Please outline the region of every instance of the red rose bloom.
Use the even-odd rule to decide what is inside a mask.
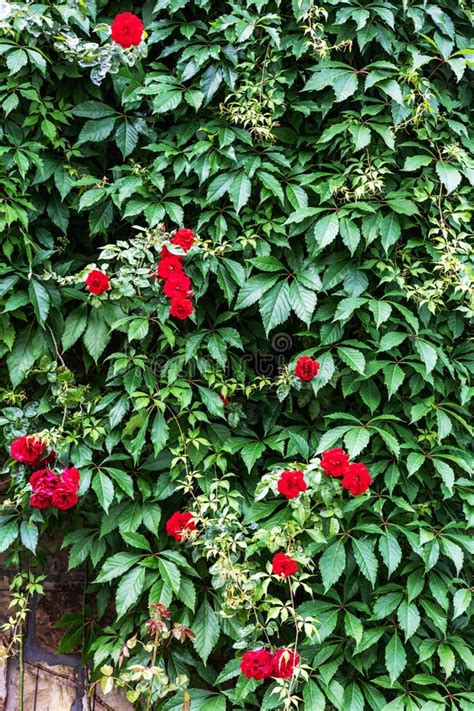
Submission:
[[[277,650],[273,658],[274,668],[273,677],[287,679],[293,675],[295,667],[299,664],[299,655],[292,650],[282,648]]]
[[[188,530],[196,530],[196,526],[193,521],[193,517],[191,513],[187,512],[175,512],[168,520],[165,527],[166,533],[170,536],[174,537],[177,542],[180,542],[183,538],[183,531]]]
[[[167,280],[173,275],[183,273],[183,268],[180,256],[170,255],[160,261],[157,267],[157,275],[161,278]]]
[[[77,491],[79,487],[80,481],[80,473],[74,466],[69,468],[65,468],[61,476],[61,482],[73,490]]]
[[[95,269],[90,272],[87,277],[85,281],[90,293],[95,295],[99,295],[106,291],[110,288],[110,284],[108,276],[100,270]]]
[[[320,466],[327,475],[334,477],[339,477],[343,476],[346,468],[349,463],[349,456],[343,449],[335,448],[323,453]]]
[[[252,678],[258,680],[269,678],[273,675],[273,670],[274,666],[273,659],[273,655],[269,652],[263,649],[258,649],[256,650],[248,651],[243,654],[240,665],[241,672],[248,678]]]
[[[141,43],[144,30],[144,25],[141,19],[132,13],[128,12],[124,12],[117,15],[114,20],[111,27],[111,36],[112,40],[121,46],[126,49]]]
[[[194,234],[192,230],[186,228],[182,228],[176,232],[170,241],[172,244],[180,246],[185,252],[188,252],[194,244]]]
[[[343,487],[350,491],[354,495],[359,495],[365,492],[369,487],[372,481],[370,474],[366,466],[362,463],[354,463],[347,466],[344,471],[341,483]]]
[[[284,553],[279,552],[275,554],[272,560],[272,573],[286,578],[297,572],[298,568],[298,564],[291,557]]]
[[[54,507],[60,510],[68,510],[77,504],[78,500],[78,496],[75,489],[66,483],[61,481],[52,493],[51,502]]]
[[[31,486],[35,493],[38,492],[42,492],[51,494],[58,484],[59,482],[59,478],[51,469],[43,469],[34,472],[30,477],[29,481]]]
[[[40,439],[33,435],[23,435],[12,442],[10,450],[11,456],[13,458],[17,461],[27,464],[32,464],[41,457],[45,449],[45,445]]]
[[[279,492],[289,499],[296,498],[299,494],[307,489],[307,485],[304,479],[303,471],[295,470],[297,471],[283,471],[278,482],[277,487]]]
[[[183,298],[173,298],[171,301],[170,314],[178,319],[183,320],[190,316],[194,310],[192,303],[189,299]]]
[[[30,505],[36,508],[40,509],[44,509],[48,507],[51,503],[51,493],[45,490],[38,490],[33,493],[30,498]]]
[[[179,274],[173,274],[167,279],[165,281],[163,288],[165,295],[171,299],[179,299],[187,296],[191,287],[191,280],[183,273]]]
[[[303,356],[298,359],[295,369],[295,374],[300,380],[305,381],[311,381],[317,374],[319,370],[320,365],[318,361],[314,360],[308,356]]]

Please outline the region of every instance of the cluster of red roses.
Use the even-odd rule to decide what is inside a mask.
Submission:
[[[319,370],[320,366],[319,362],[313,359],[309,356],[303,356],[298,359],[295,368],[295,373],[296,377],[303,381],[309,382],[316,376]]]
[[[46,466],[56,459],[56,454],[53,450],[45,456],[46,445],[39,437],[32,435],[23,435],[12,442],[10,450],[12,458],[35,470],[30,477],[29,481],[33,491],[30,500],[31,506],[41,509],[45,509],[49,506],[62,510],[71,509],[78,501],[77,493],[80,481],[80,473],[75,467],[65,468],[59,476]]]
[[[248,678],[259,680],[270,678],[277,678],[288,679],[293,675],[295,668],[299,663],[299,655],[294,651],[290,649],[281,648],[273,653],[263,649],[258,649],[245,652],[242,657],[240,667],[242,673]]]
[[[178,319],[183,320],[187,318],[194,310],[191,298],[194,294],[191,290],[191,282],[189,278],[185,273],[182,262],[182,256],[171,254],[165,245],[160,253],[160,260],[153,276],[164,280],[163,289],[165,294],[170,300],[170,314]],[[179,246],[185,253],[190,250],[194,242],[194,234],[192,230],[184,228],[177,231],[170,241],[172,245]]]
[[[144,29],[144,25],[141,19],[131,12],[125,12],[117,14],[111,26],[111,37],[114,42],[126,49],[140,44],[143,38]]]
[[[360,462],[350,463],[349,456],[344,450],[335,448],[323,453],[320,466],[328,476],[337,477],[341,477],[341,485],[354,495],[359,495],[364,493],[368,488],[372,481],[370,474],[366,466]],[[305,491],[307,487],[303,472],[299,470],[293,471],[283,471],[277,484],[277,490],[288,499],[296,498],[300,493]]]
[[[328,476],[337,477],[341,477],[341,485],[355,495],[363,494],[369,487],[372,481],[370,474],[367,468],[363,463],[359,462],[350,463],[349,456],[343,449],[335,448],[323,453],[320,466]]]
[[[60,475],[56,474],[49,468],[36,471],[32,474],[29,481],[34,492],[30,498],[30,505],[40,509],[44,509],[51,506],[60,510],[66,510],[71,508],[77,504],[78,498],[77,492],[79,488],[80,478],[80,473],[75,467],[65,468]]]

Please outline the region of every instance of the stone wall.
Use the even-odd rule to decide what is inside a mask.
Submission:
[[[56,550],[51,550],[51,569],[45,582],[45,595],[33,600],[27,625],[24,649],[24,696],[23,711],[133,711],[133,707],[122,696],[112,693],[104,697],[100,693],[88,694],[85,670],[82,668],[80,655],[65,655],[57,653],[59,640],[66,630],[53,627],[64,614],[80,610],[82,605],[84,582],[82,574],[67,573],[65,557]],[[17,657],[11,657],[5,666],[0,666],[0,711],[18,711],[19,661]],[[9,597],[9,582],[15,571],[2,569],[0,573],[0,624],[6,621],[12,612],[8,607]]]

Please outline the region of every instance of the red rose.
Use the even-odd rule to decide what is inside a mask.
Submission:
[[[248,678],[252,678],[259,680],[269,678],[273,675],[274,664],[273,661],[273,655],[269,652],[263,649],[258,649],[256,650],[248,651],[243,654],[240,665],[241,672]]]
[[[194,244],[194,234],[192,230],[186,228],[182,228],[176,232],[170,241],[172,244],[180,246],[185,252],[188,252]]]
[[[128,12],[124,12],[117,15],[114,20],[111,27],[111,36],[112,40],[121,46],[126,49],[130,47],[141,43],[144,30],[144,25],[141,19],[132,13]]]
[[[281,648],[277,650],[273,658],[274,668],[273,676],[276,678],[282,678],[286,679],[291,677],[293,675],[295,667],[299,664],[299,655],[293,650]]]
[[[335,477],[339,477],[343,476],[346,468],[349,463],[349,456],[343,449],[335,448],[323,453],[320,466],[327,475]]]
[[[365,492],[369,487],[372,481],[370,474],[366,466],[362,463],[354,463],[347,466],[344,471],[341,483],[343,487],[350,491],[354,495],[359,495]]]
[[[298,359],[295,369],[295,374],[300,380],[305,381],[311,381],[317,374],[319,370],[320,365],[318,361],[314,360],[308,356],[303,356]]]
[[[183,532],[186,530],[190,531],[192,530],[196,530],[196,526],[193,521],[193,517],[191,513],[187,512],[175,512],[168,520],[165,527],[166,533],[170,536],[174,537],[176,541],[180,542],[183,538]]]
[[[173,274],[167,279],[165,281],[163,288],[165,295],[171,299],[179,299],[187,296],[191,287],[191,280],[183,273],[179,274]]]
[[[66,483],[61,481],[52,493],[51,502],[54,507],[60,510],[66,510],[71,508],[77,504],[78,500],[78,496],[75,489]]]
[[[188,317],[193,313],[194,309],[192,303],[189,299],[183,298],[174,298],[171,300],[170,315],[182,320],[186,319]]]
[[[41,457],[45,449],[45,445],[36,435],[23,435],[12,442],[10,449],[11,457],[20,462],[28,464],[32,464]]]
[[[289,499],[296,498],[299,494],[307,489],[307,485],[304,479],[303,471],[295,470],[297,471],[283,471],[278,482],[277,487],[279,492]]]
[[[90,293],[95,295],[99,295],[106,291],[110,288],[110,284],[108,276],[103,272],[99,270],[95,269],[90,272],[87,277],[85,281]]]
[[[33,493],[30,498],[30,505],[36,508],[40,509],[44,509],[48,507],[51,503],[51,493],[45,490],[38,490]]]
[[[180,256],[170,255],[160,261],[157,266],[157,276],[165,280],[168,279],[173,275],[178,274],[183,274],[183,268]]]
[[[51,494],[59,483],[59,478],[51,469],[43,469],[34,472],[30,477],[29,482],[34,492],[43,492]]]
[[[67,486],[72,489],[76,491],[79,487],[80,481],[80,473],[74,466],[69,468],[65,468],[61,476],[61,481]]]
[[[284,553],[279,552],[275,554],[272,560],[272,573],[286,578],[290,576],[298,571],[298,564],[291,557]]]

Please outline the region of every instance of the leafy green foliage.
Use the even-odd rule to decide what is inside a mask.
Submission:
[[[473,15],[468,3],[332,0],[320,8],[310,0],[210,3],[193,0],[162,0],[133,6],[146,23],[147,41],[127,54],[109,42],[106,26],[121,8],[111,3],[11,4],[2,41],[0,211],[3,257],[0,280],[1,426],[4,446],[24,432],[46,432],[63,460],[81,469],[80,505],[67,518],[28,507],[27,468],[6,464],[12,488],[0,512],[0,548],[17,565],[21,554],[35,556],[45,530],[60,532],[71,567],[88,566],[94,610],[73,624],[68,650],[85,638],[84,657],[96,667],[118,658],[125,641],[148,620],[148,603],[161,602],[196,636],[164,661],[171,685],[181,673],[189,676],[189,689],[166,686],[166,699],[156,696],[156,708],[172,711],[191,699],[193,711],[282,708],[281,686],[240,677],[237,657],[242,650],[265,644],[263,629],[277,646],[295,643],[290,607],[301,621],[298,648],[309,677],[299,676],[295,704],[306,710],[468,711],[473,705],[472,566],[474,509],[471,420],[473,348],[466,331],[473,312],[472,285],[473,135],[472,131]],[[338,498],[327,480],[312,496],[292,505],[273,495],[267,474],[283,468],[312,468],[312,457],[336,445],[367,464],[374,480],[368,496]],[[185,322],[174,321],[150,271],[156,264],[162,222],[168,230],[185,224],[200,236],[186,260],[197,311]],[[281,582],[262,582],[270,553],[297,544],[302,572],[293,602]],[[174,545],[163,526],[177,509],[199,512],[200,537]],[[319,375],[307,386],[293,378],[294,362],[305,353],[320,361]],[[92,267],[106,268],[112,291],[91,297],[82,283]],[[113,626],[102,627],[111,608],[117,612]],[[243,588],[228,586],[230,570]]]

